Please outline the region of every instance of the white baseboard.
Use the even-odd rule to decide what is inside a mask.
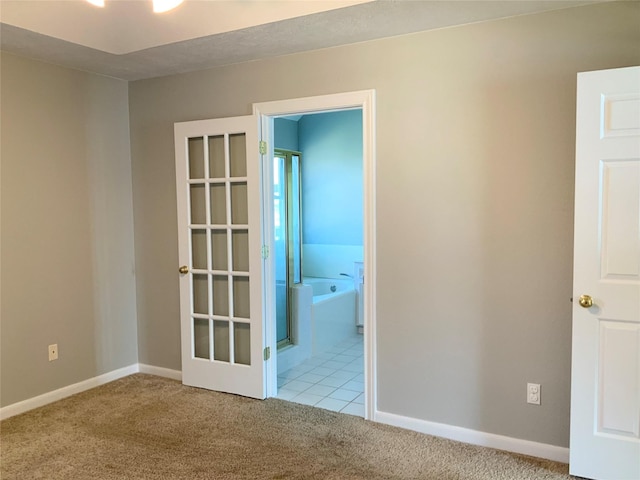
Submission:
[[[562,447],[488,433],[455,426],[427,421],[380,411],[375,411],[373,420],[382,423],[436,436],[471,444],[542,458],[564,463],[569,463],[569,449]]]
[[[154,375],[175,380],[182,381],[182,372],[178,370],[174,370],[166,368],[160,367],[144,364],[138,364],[139,368],[139,372],[142,373]]]
[[[70,396],[136,373],[144,373],[172,379],[182,381],[182,372],[161,367],[152,366],[144,364],[133,364],[126,367],[103,374],[35,397],[0,408],[0,420],[2,420],[57,401]]]
[[[138,364],[134,364],[129,366],[118,369],[56,390],[19,402],[0,408],[0,420],[2,420],[54,402],[70,396],[96,387],[135,373],[139,371]]]
[[[562,447],[488,433],[455,426],[422,420],[376,410],[373,417],[374,421],[419,432],[475,445],[493,448],[551,460],[565,463],[569,463],[569,449]],[[136,373],[144,373],[182,381],[182,371],[143,364],[134,364],[129,366],[71,385],[13,404],[0,408],[0,420],[2,420],[57,401],[67,397]]]

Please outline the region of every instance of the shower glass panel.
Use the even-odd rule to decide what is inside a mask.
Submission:
[[[289,339],[288,317],[287,286],[286,214],[285,192],[286,188],[285,177],[285,157],[274,156],[274,211],[275,255],[276,327],[277,341],[279,345],[283,342],[288,343]]]
[[[278,348],[294,343],[292,336],[290,292],[293,285],[302,282],[302,270],[301,251],[302,245],[301,222],[301,153],[284,150],[274,150],[274,217],[276,280],[276,329]]]
[[[290,221],[290,234],[292,246],[292,269],[293,283],[302,283],[302,271],[301,264],[302,241],[301,208],[301,190],[300,167],[300,157],[297,153],[291,156],[292,161],[291,170],[291,196],[294,201],[288,202],[291,209]]]

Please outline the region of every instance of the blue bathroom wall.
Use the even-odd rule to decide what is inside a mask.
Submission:
[[[305,115],[298,121],[298,145],[302,155],[302,196],[303,218],[303,240],[305,244],[342,245],[363,245],[363,185],[362,146],[362,113],[360,109],[337,112]]]
[[[299,151],[298,144],[299,146],[298,137],[298,122],[284,118],[276,118],[274,121],[274,147],[277,149],[284,149],[288,150]]]

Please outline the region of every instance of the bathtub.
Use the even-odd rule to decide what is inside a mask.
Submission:
[[[279,374],[293,368],[312,356],[326,351],[342,341],[351,338],[357,333],[356,318],[356,293],[352,280],[305,277],[302,284],[295,284],[291,290],[292,344],[277,350],[277,370]],[[331,291],[334,286],[336,291]]]
[[[302,284],[312,287],[312,299],[310,316],[312,340],[312,355],[324,352],[342,341],[350,338],[357,332],[356,323],[356,292],[352,280],[305,277]]]

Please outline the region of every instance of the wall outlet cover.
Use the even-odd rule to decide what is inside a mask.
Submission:
[[[48,349],[49,355],[49,361],[53,361],[58,359],[58,348],[57,344],[51,344],[53,345],[49,345]]]
[[[527,386],[527,403],[531,404],[540,405],[541,403],[541,388],[540,384],[528,383]]]

